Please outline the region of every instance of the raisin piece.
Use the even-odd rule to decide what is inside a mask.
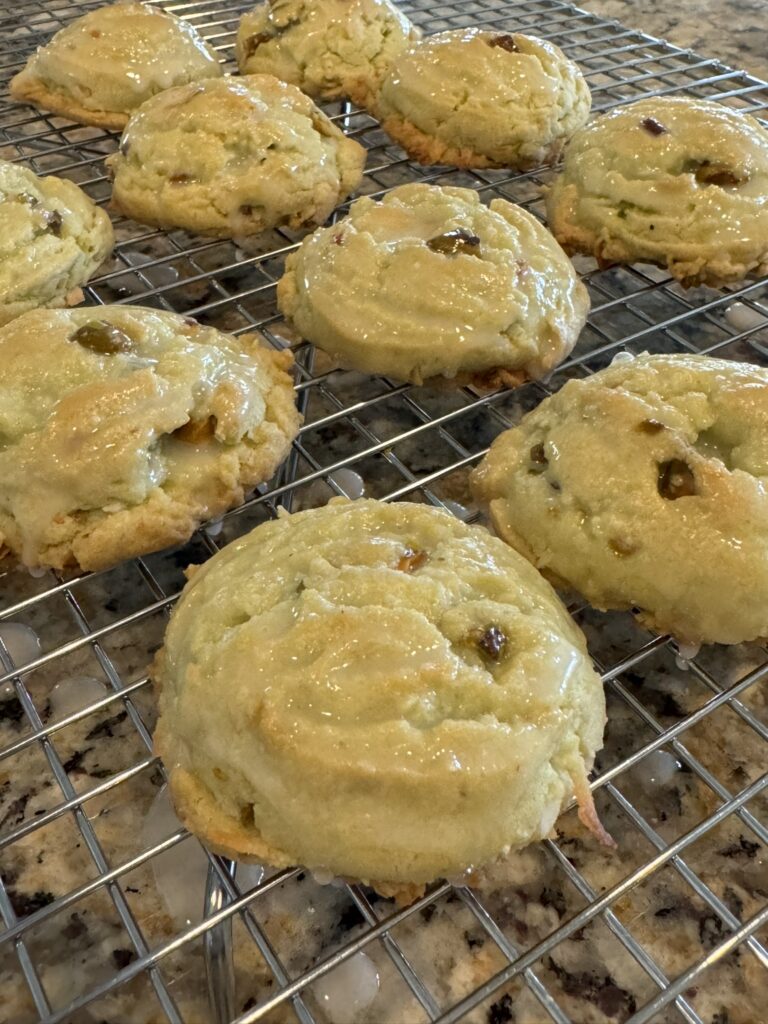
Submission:
[[[507,637],[496,625],[490,625],[486,629],[478,631],[476,640],[478,648],[486,655],[494,661],[500,661],[507,643]]]
[[[168,180],[172,184],[185,184],[190,182],[193,180],[191,176],[183,173],[170,176]]]
[[[45,220],[47,230],[56,237],[61,237],[61,229],[63,225],[63,219],[61,214],[57,211],[45,211],[43,215]]]
[[[254,55],[261,44],[268,41],[273,37],[268,33],[257,33],[247,39],[244,46],[246,59]]]
[[[620,557],[624,557],[633,553],[637,550],[637,543],[620,537],[613,537],[609,539],[609,546],[614,553]]]
[[[252,215],[254,210],[253,206],[249,204],[243,204],[239,206],[239,213],[242,215],[247,217]]]
[[[668,133],[668,129],[662,124],[654,118],[648,117],[641,122],[641,127],[654,136],[659,136]]]
[[[654,419],[647,419],[642,421],[637,425],[637,429],[643,433],[650,435],[654,435],[659,433],[665,429],[665,425],[659,421]]]
[[[70,340],[91,351],[101,355],[110,355],[130,351],[133,347],[133,341],[126,333],[111,323],[101,320],[88,321],[71,335]]]
[[[515,41],[514,36],[508,34],[504,34],[495,37],[488,41],[491,47],[496,47],[501,48],[509,52],[520,52],[519,48]]]
[[[480,237],[460,229],[456,229],[430,239],[426,243],[429,249],[434,252],[450,256],[462,254],[480,257]]]
[[[405,549],[396,566],[397,570],[409,573],[414,572],[427,563],[428,555],[424,550],[416,551],[410,547]]]
[[[35,197],[28,193],[23,192],[16,195],[15,197],[15,201],[27,205],[31,208],[35,208],[39,205],[39,201]]]
[[[745,179],[738,176],[731,170],[721,165],[712,164],[708,161],[704,161],[695,169],[694,174],[697,182],[702,185],[712,185],[723,188],[730,187],[735,187],[743,183]]]
[[[694,473],[685,461],[678,459],[672,459],[659,464],[658,470],[658,490],[660,495],[667,500],[676,500],[681,497],[692,496],[697,493]]]
[[[173,432],[173,436],[177,439],[189,444],[199,444],[211,439],[215,435],[216,425],[216,418],[212,415],[203,420],[197,420],[191,419]]]
[[[543,442],[535,445],[530,449],[529,456],[530,463],[529,472],[538,473],[544,473],[549,464],[549,461],[546,455],[545,448]]]

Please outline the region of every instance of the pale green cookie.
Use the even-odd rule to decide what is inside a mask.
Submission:
[[[556,160],[566,139],[587,121],[591,102],[590,91],[579,67],[550,42],[516,33],[507,34],[471,28],[443,32],[424,39],[395,60],[381,85],[373,108],[385,131],[413,158],[424,164],[442,163],[462,167],[510,167],[523,169]]]
[[[562,171],[547,196],[547,215],[552,231],[567,250],[589,254],[606,263],[650,262],[660,265],[685,284],[720,285],[768,273],[768,133],[755,118],[717,103],[682,96],[650,98],[619,108],[603,116],[578,133],[568,146]]]
[[[396,57],[422,34],[390,0],[268,0],[242,17],[237,35],[236,54],[241,73],[268,73],[296,85],[313,98],[321,100],[349,98],[361,106],[369,103],[378,83]]]
[[[106,213],[94,204],[80,188],[70,181],[55,177],[41,178],[21,165],[0,161],[0,325],[29,310],[44,306],[56,306],[82,301],[79,286],[85,283],[112,250],[114,239],[111,223]]]

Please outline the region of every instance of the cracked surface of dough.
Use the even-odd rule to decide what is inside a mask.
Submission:
[[[166,91],[144,104],[133,116],[122,137],[120,151],[105,161],[114,178],[113,202],[125,214],[138,221],[168,229],[176,227],[204,235],[233,238],[246,237],[280,224],[295,228],[324,222],[334,207],[360,184],[366,154],[364,148],[344,135],[301,90],[266,74],[212,80]]]
[[[354,201],[347,217],[305,239],[299,249],[288,257],[284,276],[278,284],[278,306],[302,336],[328,352],[341,366],[419,383],[428,378],[444,377],[456,384],[516,382],[545,375],[571,351],[586,320],[590,301],[570,262],[550,234],[530,213],[499,198],[484,207],[475,190],[410,183],[391,190],[380,203],[366,197]],[[474,242],[467,253],[448,254],[429,247],[442,237],[458,231]]]
[[[561,807],[574,790],[583,791],[595,751],[601,745],[605,711],[602,686],[587,655],[583,637],[551,588],[526,561],[482,528],[469,527],[444,512],[413,503],[338,502],[266,523],[230,545],[194,572],[172,616],[154,674],[160,689],[160,715],[154,742],[169,771],[172,796],[182,821],[215,852],[277,865],[296,864],[397,889],[460,873],[548,834]],[[493,624],[505,640],[483,650],[479,640]]]
[[[584,380],[572,380],[525,417],[520,425],[500,435],[473,476],[473,491],[489,509],[496,531],[552,579],[576,588],[598,609],[640,609],[640,618],[655,630],[691,643],[739,643],[768,635],[768,370],[762,367],[701,356],[646,355],[614,365]]]
[[[587,121],[591,103],[590,89],[577,65],[554,44],[534,37],[469,28],[442,32],[424,39],[396,59],[382,82],[373,107],[385,131],[415,159],[424,164],[442,163],[462,167],[508,167],[524,169],[556,160],[566,139]]]
[[[41,306],[62,306],[86,282],[112,250],[114,237],[109,217],[75,183],[56,177],[40,177],[21,165],[0,161],[0,326],[23,313]]]
[[[235,338],[172,313],[133,306],[103,306],[73,310],[36,310],[17,318],[0,331],[0,438],[0,544],[28,566],[104,568],[118,561],[187,540],[200,523],[242,502],[245,492],[272,475],[287,451],[299,425],[290,374],[292,356],[262,347],[254,336]]]
[[[390,0],[269,0],[242,16],[237,35],[236,56],[241,73],[268,73],[293,84],[315,99],[328,101],[348,97],[358,105],[367,105],[386,71],[396,57],[422,34]]]
[[[149,4],[127,2],[109,5],[92,11],[70,23],[30,57],[24,69],[15,76],[10,85],[12,97],[79,122],[119,130],[125,126],[131,113],[143,102],[163,89],[223,74],[217,54],[203,39],[192,24]]]
[[[711,101],[679,96],[648,98],[607,113],[576,134],[568,145],[561,174],[557,177],[547,195],[547,214],[551,230],[568,251],[587,253],[609,263],[651,262],[667,268],[672,275],[687,284],[720,285],[768,273],[768,132],[752,117]]]

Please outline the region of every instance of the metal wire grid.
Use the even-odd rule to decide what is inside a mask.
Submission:
[[[443,882],[406,909],[395,909],[359,886],[347,886],[343,895],[357,915],[355,927],[296,971],[287,964],[264,909],[272,897],[303,878],[298,870],[280,872],[253,889],[240,888],[231,864],[211,856],[204,920],[155,942],[131,899],[128,881],[157,857],[186,840],[183,828],[130,856],[112,857],[91,807],[161,770],[151,752],[151,710],[145,666],[180,586],[178,566],[201,559],[283,506],[301,507],[350,490],[347,468],[356,467],[374,497],[423,500],[474,519],[453,502],[465,498],[465,470],[480,458],[492,438],[567,378],[594,372],[619,350],[700,351],[765,363],[768,329],[765,285],[755,281],[727,294],[683,291],[663,274],[644,266],[599,272],[587,259],[578,263],[594,300],[590,323],[572,357],[549,382],[488,396],[467,389],[449,396],[315,366],[310,347],[299,346],[297,391],[307,420],[287,464],[274,482],[224,518],[221,536],[203,529],[182,553],[151,556],[113,571],[84,577],[6,580],[18,593],[0,613],[0,621],[30,621],[43,634],[44,654],[18,666],[0,641],[0,685],[12,684],[14,694],[1,706],[17,731],[0,733],[0,767],[17,772],[33,754],[57,796],[33,814],[15,810],[0,837],[0,944],[27,985],[36,1017],[47,1022],[80,1021],[84,1010],[145,982],[135,1006],[157,1006],[146,1019],[253,1022],[290,1012],[303,1023],[325,1019],[312,995],[312,984],[363,948],[383,951],[425,1019],[445,1023],[468,1019],[511,1020],[524,995],[534,998],[532,1020],[705,1021],[728,1024],[696,1003],[708,972],[735,954],[750,959],[765,990],[767,910],[765,891],[747,913],[697,868],[697,845],[722,827],[737,826],[749,852],[768,843],[761,799],[768,777],[759,773],[768,733],[756,696],[768,670],[765,648],[752,648],[748,670],[731,675],[707,652],[692,661],[689,679],[698,696],[673,722],[636,681],[676,650],[667,637],[651,637],[625,622],[623,643],[605,642],[610,617],[572,608],[587,632],[613,706],[624,710],[640,738],[628,750],[612,748],[611,730],[593,787],[604,815],[621,814],[618,840],[629,867],[608,884],[572,855],[572,835],[542,845],[547,864],[578,897],[578,909],[528,943],[515,937],[492,895]],[[745,74],[553,0],[449,2],[413,0],[404,9],[428,31],[474,24],[532,32],[556,41],[586,72],[598,111],[639,97],[684,91],[759,113],[768,105],[768,86]],[[230,243],[155,232],[118,219],[114,264],[86,289],[90,302],[137,302],[175,309],[236,332],[260,328],[275,345],[285,344],[283,326],[273,307],[274,284],[296,237],[285,231],[271,232],[255,255],[241,253]],[[129,946],[127,962],[109,965],[95,984],[60,1005],[51,1004],[34,934],[98,894],[106,894]],[[115,137],[4,101],[0,113],[0,156],[28,163],[36,172],[67,174],[101,203],[110,196],[101,161],[116,145]],[[406,179],[463,184],[541,212],[540,188],[549,173],[464,172],[412,167],[366,114],[337,105],[332,116],[370,151],[364,191],[375,196]],[[658,942],[638,939],[636,923],[623,910],[623,901],[670,871],[717,921],[716,938],[700,945],[683,971],[668,972]],[[596,922],[603,924],[613,946],[638,967],[644,982],[624,1005],[591,1016],[552,967],[553,958]],[[453,999],[438,990],[401,936],[427,930],[430,913],[450,901],[449,919],[467,914],[495,954],[494,966]],[[18,906],[5,857],[45,848],[49,831],[65,823],[88,856],[75,884],[51,898]],[[706,799],[706,811],[675,829],[662,826],[632,790],[632,770],[661,749],[673,754]],[[10,77],[28,52],[74,16],[100,3],[36,2],[7,5],[0,17],[0,61]],[[45,705],[50,685],[82,662],[95,663],[108,687],[102,700],[52,721]],[[725,711],[755,763],[735,783],[722,762],[711,762],[692,739]],[[195,1],[162,5],[196,23],[228,60],[238,16],[247,4]],[[273,979],[253,1003],[235,1000],[232,923],[241,926]],[[183,1009],[164,965],[198,955],[208,971],[209,1008]],[[86,779],[65,756],[68,735],[97,721],[111,769]],[[139,634],[143,662],[125,662]],[[636,858],[627,851],[642,839],[648,847]],[[379,1006],[371,1020],[396,1020]]]

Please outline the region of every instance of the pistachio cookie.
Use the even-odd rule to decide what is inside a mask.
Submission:
[[[0,326],[29,310],[42,306],[59,306],[82,301],[79,286],[86,282],[113,249],[114,237],[110,219],[75,183],[56,177],[40,178],[26,167],[0,160]]]
[[[688,97],[656,97],[635,102],[604,115],[577,134],[568,146],[562,171],[547,195],[547,216],[552,231],[568,251],[590,254],[607,263],[651,262],[660,265],[685,284],[725,285],[750,275],[768,274],[768,132],[751,116],[716,103]]]
[[[576,588],[598,609],[634,609],[646,625],[690,643],[735,643],[768,637],[768,369],[699,356],[643,356],[610,367],[585,380],[573,380],[495,440],[485,460],[473,474],[473,490],[488,507],[497,532],[552,579]]]
[[[114,178],[113,202],[125,214],[140,222],[164,228],[181,228],[198,234],[229,238],[244,238],[280,224],[295,228],[324,222],[338,203],[359,185],[365,160],[365,149],[347,137],[300,90],[269,75],[252,75],[236,78],[230,77],[168,90],[145,103],[132,118],[121,139],[120,150],[105,162]]]
[[[154,674],[161,692],[155,746],[167,766],[172,796],[180,819],[213,851],[242,860],[254,859],[277,866],[301,864],[315,870],[369,882],[386,894],[465,872],[549,834],[561,808],[575,790],[583,819],[603,840],[586,777],[602,738],[605,714],[603,687],[588,658],[584,639],[551,588],[525,560],[485,531],[424,505],[338,501],[263,524],[194,571],[171,618]]]
[[[30,57],[24,69],[13,78],[10,88],[14,98],[82,123],[110,129],[123,129],[133,111],[148,98],[167,88],[222,75],[222,69],[215,51],[204,41],[192,24],[149,4],[125,2],[98,8],[70,23]]]
[[[443,32],[426,38],[395,60],[383,81],[373,107],[384,129],[414,159],[424,164],[447,164],[460,167],[507,167],[525,169],[556,160],[566,139],[587,121],[591,103],[590,91],[577,65],[550,42],[519,34],[501,34],[479,29],[462,29]]]
[[[273,475],[298,430],[299,417],[294,404],[290,354],[262,347],[253,335],[236,338],[172,313],[127,305],[27,313],[0,330],[0,433],[4,442],[0,455],[0,545],[28,566],[104,568],[119,561],[187,540],[200,523],[240,503],[248,490]]]
[[[297,86],[316,100],[352,99],[356,104],[366,105],[377,89],[378,83],[396,57],[420,37],[420,33],[390,0],[268,0],[242,17],[237,35],[236,54],[241,73],[268,73]]]
[[[474,190],[409,183],[393,189],[380,203],[366,197],[354,201],[347,217],[305,239],[299,249],[290,255],[277,291],[278,307],[301,334],[345,367],[419,383],[438,376],[458,385],[471,383],[484,388],[516,384],[546,374],[572,350],[590,308],[588,293],[552,236],[533,216],[514,204],[495,198],[486,208]]]

